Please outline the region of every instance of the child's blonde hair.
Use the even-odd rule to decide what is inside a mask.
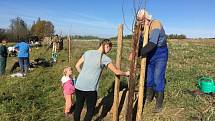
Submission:
[[[65,76],[67,72],[67,69],[71,69],[71,70],[73,69],[69,66],[65,66],[67,67],[64,67],[63,74]]]

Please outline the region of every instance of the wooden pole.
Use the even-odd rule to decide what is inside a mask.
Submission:
[[[130,70],[129,85],[128,100],[127,109],[128,109],[126,117],[126,121],[132,121],[133,108],[134,96],[134,92],[136,77],[136,69],[137,53],[139,41],[140,29],[140,24],[138,23],[135,25],[133,37],[132,40],[133,40],[132,47],[132,59],[130,63]]]
[[[115,76],[115,80],[114,95],[113,111],[113,121],[118,121],[119,119],[118,107],[119,105],[119,97],[120,81],[120,76]],[[119,25],[118,30],[118,35],[117,50],[116,65],[116,66],[119,70],[121,67],[122,52],[123,40],[123,25],[121,25],[123,24]]]
[[[70,64],[71,61],[71,39],[69,35],[68,35],[67,39],[68,37],[68,60]]]
[[[139,86],[138,101],[137,114],[136,121],[142,121],[143,104],[144,88],[145,79],[146,65],[146,57],[145,57],[141,59],[141,66],[140,75]],[[144,28],[144,38],[143,47],[148,43],[149,27],[149,26],[145,21]]]

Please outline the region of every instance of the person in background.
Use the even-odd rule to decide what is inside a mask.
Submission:
[[[2,40],[0,44],[0,76],[4,74],[5,72],[6,67],[7,59],[8,54],[6,44],[7,41],[6,40]]]
[[[59,51],[63,50],[63,40],[62,37],[59,41]]]
[[[24,76],[27,74],[30,62],[29,64],[29,60],[30,54],[29,52],[31,51],[30,45],[26,43],[24,39],[22,39],[21,42],[16,44],[15,47],[16,50],[18,54],[19,65],[21,70],[21,72],[23,75]]]
[[[86,100],[87,110],[86,114],[84,118],[84,121],[91,121],[93,116],[95,107],[97,100],[97,92],[99,83],[99,79],[102,71],[105,66],[109,68],[114,74],[124,76],[130,76],[130,71],[124,72],[116,68],[113,64],[111,60],[106,54],[110,51],[112,47],[112,43],[109,39],[105,39],[100,42],[99,48],[96,50],[90,50],[86,51],[78,61],[76,65],[76,68],[79,73],[75,86],[76,90],[76,104],[74,114],[74,121],[80,121],[80,115],[82,111],[84,104]],[[81,67],[82,64],[82,69]]]
[[[57,43],[59,39],[57,33],[52,40],[52,52],[55,53],[57,52]]]

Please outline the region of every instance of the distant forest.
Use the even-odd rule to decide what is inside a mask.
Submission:
[[[165,36],[169,39],[186,39],[187,38],[186,35],[182,34],[170,34]],[[125,34],[124,39],[132,39],[132,35],[126,35]],[[116,39],[118,37],[112,37],[112,39]]]
[[[54,26],[51,21],[43,20],[42,21],[39,17],[35,22],[34,20],[32,26],[27,25],[23,19],[19,17],[16,18],[12,19],[11,18],[9,27],[7,29],[3,28],[0,28],[0,40],[5,39],[6,39],[12,42],[16,42],[22,39],[28,39],[33,37],[37,37],[40,40],[45,37],[50,37],[54,35],[55,33]],[[96,36],[90,35],[72,35],[72,38],[75,39],[103,39],[101,38]],[[170,34],[165,36],[169,39],[185,39],[187,38],[186,35],[182,34]],[[132,35],[126,35],[125,34],[124,39],[132,39]],[[109,39],[115,39],[118,37],[112,37]],[[63,38],[66,38],[66,36],[59,35]],[[207,38],[210,39],[215,39],[215,38]]]

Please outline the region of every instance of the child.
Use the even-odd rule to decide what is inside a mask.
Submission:
[[[63,90],[63,92],[65,100],[65,108],[64,113],[66,117],[70,116],[70,110],[73,105],[72,100],[72,93],[73,95],[75,91],[75,87],[74,87],[72,79],[71,80],[72,72],[71,67],[65,67],[63,72],[63,76],[64,75],[61,79]]]

